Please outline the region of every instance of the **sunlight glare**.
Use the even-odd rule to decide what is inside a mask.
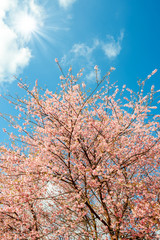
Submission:
[[[37,32],[38,29],[37,22],[34,16],[27,14],[23,15],[22,15],[17,19],[16,26],[16,30],[25,38],[31,38],[31,35],[36,32]]]

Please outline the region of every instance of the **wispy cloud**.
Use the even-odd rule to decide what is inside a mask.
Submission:
[[[71,52],[75,54],[75,56],[82,56],[87,58],[91,57],[91,56],[93,52],[97,47],[99,45],[99,41],[98,40],[94,40],[93,45],[89,47],[90,46],[86,46],[88,45],[84,43],[74,44],[71,50]]]
[[[59,5],[64,8],[68,8],[70,6],[75,2],[77,1],[75,0],[59,0]]]
[[[72,52],[77,56],[87,56],[91,54],[93,50],[93,49],[89,47],[85,44],[83,43],[79,43],[81,44],[74,44],[71,50],[71,52]]]
[[[22,13],[26,12],[31,14],[39,19],[39,6],[34,3],[34,0],[25,1],[15,0],[6,0],[4,1],[0,1],[0,31],[1,35],[0,40],[0,83],[5,82],[12,82],[14,79],[13,75],[19,74],[29,63],[32,56],[31,50],[28,46],[28,41],[31,39],[26,39],[24,35],[22,36],[21,32],[19,32],[16,26],[16,18]],[[20,18],[17,22],[19,25]]]
[[[120,35],[117,40],[117,41],[115,40],[113,36],[109,35],[107,35],[107,40],[106,44],[105,42],[102,42],[102,48],[106,56],[110,59],[112,59],[118,56],[120,52],[122,47],[121,46],[124,35],[124,33],[125,32],[121,31]]]
[[[88,72],[89,73],[85,76],[88,81],[92,81],[96,79],[95,71],[93,71],[93,68],[97,63],[95,59],[95,52],[96,50],[96,54],[99,50],[99,54],[104,54],[108,59],[112,60],[116,58],[119,55],[122,48],[122,41],[124,37],[124,33],[122,30],[117,40],[112,36],[111,35],[107,35],[107,40],[105,41],[100,40],[102,39],[94,39],[93,44],[79,43],[74,44],[68,53],[64,55],[60,62],[63,66],[66,65],[66,66],[71,65],[76,63],[76,65],[80,67],[80,68],[85,66],[86,72]],[[98,78],[100,78],[100,71],[98,71]]]
[[[70,51],[66,54],[64,55],[61,61],[62,64],[67,65],[68,63],[71,64],[83,58],[84,63],[84,65],[86,60],[89,64],[89,65],[93,65],[94,63],[94,51],[99,49],[100,51],[101,49],[108,59],[112,59],[111,60],[115,58],[119,55],[122,48],[122,41],[124,37],[124,33],[122,30],[116,42],[115,38],[111,35],[107,35],[107,40],[105,41],[100,40],[102,39],[96,39],[94,40],[92,45],[89,45],[85,43],[75,43],[72,47]]]

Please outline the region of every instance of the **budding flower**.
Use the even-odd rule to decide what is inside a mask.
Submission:
[[[156,69],[154,70],[153,70],[151,74],[147,76],[147,79],[151,78],[151,76],[155,74],[158,70]]]
[[[152,71],[151,75],[153,75],[159,70],[155,69],[156,70]]]
[[[96,64],[94,68],[96,70],[98,70],[98,66]]]
[[[86,86],[84,82],[82,82],[82,87],[85,88],[85,86]]]
[[[117,68],[112,67],[111,66],[110,71],[113,71]]]
[[[61,75],[60,78],[61,80],[65,79],[65,77]]]
[[[56,58],[55,57],[55,62],[58,63],[58,59]]]
[[[155,91],[154,90],[154,85],[152,85],[151,88],[151,92]]]
[[[147,76],[147,79],[151,78],[151,74]]]

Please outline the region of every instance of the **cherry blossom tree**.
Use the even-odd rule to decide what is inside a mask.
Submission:
[[[66,76],[62,73],[59,93],[53,93],[48,90],[41,93],[37,81],[32,91],[21,79],[18,86],[25,90],[29,97],[24,98],[10,98],[9,102],[16,107],[20,114],[15,117],[11,117],[7,120],[19,131],[18,135],[10,133],[11,147],[1,146],[0,171],[0,239],[61,239],[70,240],[77,239],[96,240],[109,239],[113,240],[124,239],[158,239],[157,232],[160,228],[160,146],[159,115],[153,114],[158,103],[158,93],[153,86],[148,94],[144,94],[144,85],[146,80],[157,71],[155,70],[145,80],[139,83],[139,92],[134,92],[124,86],[120,90],[116,84],[110,82],[110,74],[114,69],[113,67],[100,81],[97,76],[98,67],[96,65],[95,72],[97,84],[93,90],[88,92],[84,83],[79,85],[78,81],[82,74],[81,70],[74,78],[71,67]]]

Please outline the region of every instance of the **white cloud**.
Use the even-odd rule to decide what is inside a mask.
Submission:
[[[5,82],[12,82],[14,79],[14,75],[18,75],[29,63],[32,56],[31,50],[28,46],[30,38],[26,39],[21,33],[17,31],[16,25],[15,23],[17,16],[22,16],[22,13],[29,13],[33,16],[38,18],[39,10],[38,12],[38,7],[33,0],[25,1],[27,0],[6,0],[4,1],[0,1],[0,36],[1,34],[0,41],[0,83]],[[17,20],[20,21],[21,19]],[[19,22],[16,23],[19,24]]]
[[[17,1],[7,0],[3,1],[0,1],[0,19],[4,19],[6,15],[6,12],[10,10],[16,6],[17,5]]]
[[[65,66],[73,64],[76,62],[82,62],[84,66],[84,62],[87,62],[87,65],[89,62],[89,65],[93,65],[92,57],[93,53],[94,50],[98,47],[100,43],[98,39],[97,39],[95,40],[94,40],[92,45],[90,46],[89,46],[85,43],[78,43],[74,44],[69,52],[63,56],[60,62],[61,64]]]
[[[72,5],[76,0],[59,0],[59,3],[61,7],[66,8]]]
[[[92,47],[90,47],[83,43],[75,44],[73,46],[71,50],[71,52],[72,52],[77,56],[89,57],[99,44],[99,41],[97,40],[95,40]]]
[[[15,74],[28,64],[31,57],[31,51],[26,47],[20,47],[18,43],[18,38],[14,31],[1,21],[0,22],[0,29],[2,36],[1,34],[0,43],[0,82],[7,81],[11,81],[14,79],[11,76]]]
[[[88,47],[86,44],[82,43],[80,44],[74,44],[71,50],[71,52],[72,52],[77,56],[85,56],[85,57],[91,54],[92,50],[92,48]]]
[[[118,37],[117,41],[115,40],[113,36],[109,35],[107,36],[108,40],[107,43],[102,42],[104,43],[102,43],[102,48],[106,56],[110,59],[114,58],[118,56],[121,50],[121,44],[124,36],[124,32],[121,32],[119,37]]]
[[[94,62],[93,53],[100,44],[99,40],[97,39],[95,39],[91,45],[89,45],[85,43],[78,43],[74,44],[67,54],[66,54],[61,58],[60,62],[61,66],[65,67],[69,67],[71,65],[75,67],[73,68],[78,70],[77,71],[82,68],[85,68],[85,72],[87,73],[91,71],[94,67]],[[89,81],[93,80],[92,76],[89,76],[88,74],[88,78],[87,80]]]

